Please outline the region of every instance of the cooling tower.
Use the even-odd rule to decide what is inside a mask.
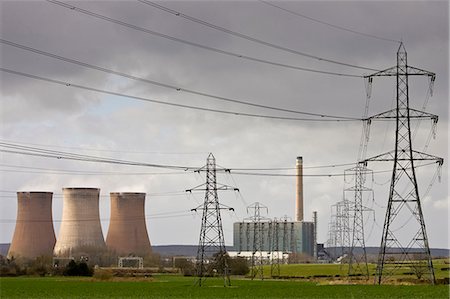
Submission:
[[[302,157],[297,157],[296,164],[296,195],[295,221],[303,221],[304,217],[303,212],[303,168]]]
[[[57,241],[54,250],[54,254],[58,256],[64,256],[76,251],[79,249],[90,248],[105,249],[106,247],[101,227],[99,215],[99,197],[100,189],[92,188],[63,188],[63,212],[61,226]]]
[[[39,256],[52,256],[54,246],[56,241],[52,218],[52,192],[17,192],[18,205],[16,225],[11,245],[8,253],[8,257],[22,257],[32,259]]]
[[[119,254],[125,255],[134,254],[140,256],[148,255],[151,251],[151,247],[146,226],[145,214],[144,210],[146,193],[110,193],[111,203],[111,210],[110,223],[106,241],[107,247],[114,250]]]

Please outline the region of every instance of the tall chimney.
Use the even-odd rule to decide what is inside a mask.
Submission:
[[[297,157],[296,162],[296,209],[295,220],[299,222],[299,221],[303,221],[304,217],[303,212],[303,166],[302,157]]]

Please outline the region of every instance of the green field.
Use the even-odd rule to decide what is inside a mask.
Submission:
[[[223,280],[211,278],[201,287],[194,285],[194,278],[175,275],[156,275],[151,278],[135,280],[131,278],[118,281],[101,281],[91,278],[39,277],[25,277],[1,278],[1,298],[135,298],[262,298],[375,298],[449,298],[449,285],[440,285],[434,286],[422,285],[323,285],[315,282],[288,280],[252,280],[233,277],[231,287],[223,287]]]
[[[264,266],[264,280],[251,280],[247,278],[235,276],[231,278],[232,287],[223,287],[223,280],[210,277],[202,287],[195,285],[195,278],[178,275],[168,275],[156,274],[149,278],[115,278],[111,276],[102,281],[100,275],[95,278],[65,277],[5,277],[0,279],[0,298],[154,298],[275,298],[420,298],[449,298],[449,285],[405,285],[414,282],[413,275],[401,275],[397,278],[396,285],[374,285],[375,264],[368,265],[371,276],[369,281],[362,280],[349,282],[346,276],[348,269],[346,265],[328,264],[294,264],[290,265],[280,265],[280,277],[289,279],[270,279],[270,266]],[[436,279],[440,281],[449,276],[449,265],[448,260],[434,260],[434,264]]]
[[[348,273],[348,264],[339,265],[341,264],[286,264],[284,265],[280,265],[280,277],[314,278],[317,277],[332,277],[336,279],[339,278],[345,279]],[[437,280],[450,276],[448,260],[442,259],[437,260],[433,260],[434,272]],[[375,274],[376,266],[375,264],[368,264],[369,273],[372,278]],[[270,266],[264,266],[264,277],[270,277]],[[397,276],[397,278],[414,278],[414,275],[403,275],[401,276]]]

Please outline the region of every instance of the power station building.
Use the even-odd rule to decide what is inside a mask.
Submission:
[[[305,254],[317,258],[317,236],[316,232],[317,222],[317,215],[314,211],[314,222],[304,221],[303,188],[303,162],[302,157],[297,157],[296,162],[296,190],[295,213],[295,221],[279,220],[265,220],[256,222],[248,221],[237,222],[233,224],[233,249],[239,254],[243,252],[254,252],[255,250],[267,252],[278,251],[285,253],[290,253]]]
[[[251,252],[258,248],[265,252],[280,251],[284,253],[302,253],[313,257],[315,252],[314,243],[314,222],[271,221],[264,222],[237,222],[233,224],[233,249],[239,253],[244,252]]]
[[[31,259],[41,256],[52,256],[54,246],[56,241],[52,217],[52,192],[17,192],[18,206],[16,224],[13,237],[7,256],[8,258],[15,257],[19,257]]]

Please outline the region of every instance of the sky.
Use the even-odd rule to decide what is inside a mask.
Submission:
[[[429,83],[426,77],[409,78],[410,107],[440,116],[435,138],[428,139],[432,128],[431,120],[412,121],[413,148],[445,159],[438,182],[435,165],[421,166],[417,171],[419,190],[430,246],[434,248],[449,248],[448,140],[449,90],[449,1],[170,1],[156,2],[167,10],[137,1],[70,1],[71,9],[48,1],[0,1],[1,104],[0,149],[5,150],[5,143],[141,163],[199,168],[205,165],[208,154],[212,152],[219,167],[231,169],[230,173],[218,172],[217,182],[239,188],[240,192],[229,191],[219,192],[219,202],[236,210],[221,212],[226,245],[232,245],[232,223],[249,217],[246,207],[257,201],[268,207],[267,218],[295,217],[295,164],[297,155],[304,158],[304,219],[311,222],[313,210],[318,212],[318,243],[326,243],[333,204],[353,196],[342,190],[352,187],[353,176],[344,174],[358,160],[363,124],[360,120],[346,121],[263,108],[267,106],[322,115],[362,119],[368,102],[368,117],[395,108],[396,77],[374,77],[370,100],[367,100],[367,81],[362,77],[395,65],[400,40],[408,52],[408,65],[436,73],[433,96],[429,95]],[[100,212],[104,237],[108,231],[110,209],[109,192],[147,192],[145,211],[150,240],[153,245],[198,243],[202,214],[189,211],[203,203],[203,192],[188,194],[184,191],[206,182],[205,174],[181,170],[48,158],[1,152],[0,209],[0,243],[10,243],[13,234],[17,210],[16,191],[53,191],[53,214],[56,236],[59,231],[63,205],[62,187],[93,187],[101,189]],[[380,243],[392,172],[392,162],[372,162],[367,166],[376,173],[367,180],[367,187],[373,189],[375,196],[364,198],[364,206],[374,211],[365,213],[366,245],[378,247]],[[394,149],[395,123],[391,121],[372,121],[366,157],[371,157]],[[165,105],[159,102],[206,108],[212,111]],[[29,75],[55,80],[64,84],[30,78]],[[92,13],[116,20],[112,22],[94,17]],[[95,92],[84,87],[113,92],[117,94]],[[235,101],[251,102],[261,107],[244,105]],[[279,118],[256,117],[241,114],[275,116]],[[408,219],[397,230],[408,229]],[[271,169],[239,171],[239,169]],[[120,76],[110,71],[128,75]]]

